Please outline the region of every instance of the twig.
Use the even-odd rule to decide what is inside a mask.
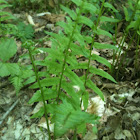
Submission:
[[[9,109],[3,116],[0,122],[0,125],[2,125],[3,121],[6,119],[9,114],[18,103],[19,102],[19,98]]]

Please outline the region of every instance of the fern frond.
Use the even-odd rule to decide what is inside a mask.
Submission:
[[[10,81],[14,87],[16,92],[16,95],[18,95],[20,90],[23,86],[23,82],[22,84],[23,80],[20,76],[13,76],[15,77],[10,77]]]
[[[83,112],[79,109],[80,110],[75,110],[71,104],[64,100],[62,104],[56,107],[55,122],[56,127],[55,128],[54,132],[56,136],[61,136],[67,132],[68,130],[73,129],[79,125],[83,123],[89,123],[96,124],[98,121],[99,117],[98,117],[94,115],[89,114],[85,112]]]

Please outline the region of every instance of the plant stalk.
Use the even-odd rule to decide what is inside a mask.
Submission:
[[[34,62],[31,50],[30,48],[28,49],[29,53],[30,59],[32,63],[35,74],[37,81],[38,84],[40,89],[43,102],[44,108],[45,117],[48,131],[49,139],[50,140],[51,140],[50,131],[48,118],[47,113],[47,109],[45,103],[46,105],[45,100],[44,93],[42,88],[41,85],[39,78],[37,69]]]
[[[94,35],[92,39],[92,43],[90,49],[90,55],[88,61],[87,71],[86,72],[84,85],[86,88],[86,85],[88,77],[90,67],[90,63],[92,54],[92,50],[94,45],[96,33],[94,33]],[[105,1],[106,0],[103,0],[101,8],[99,14],[95,28],[96,31],[98,26],[100,19],[100,18],[102,14],[103,8]],[[82,104],[82,99],[81,97],[80,107]],[[82,97],[84,93],[85,92],[83,92]]]

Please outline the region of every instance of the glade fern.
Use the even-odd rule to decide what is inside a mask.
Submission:
[[[42,89],[43,87],[44,94],[42,97],[39,91],[32,97],[29,103],[31,103],[42,100],[48,100],[49,104],[46,105],[47,112],[51,114],[52,118],[52,122],[55,125],[54,130],[54,136],[61,136],[66,133],[70,129],[80,130],[76,133],[84,133],[86,129],[86,123],[97,124],[99,118],[97,116],[89,114],[81,110],[81,103],[83,102],[84,106],[84,110],[86,110],[88,105],[89,94],[85,88],[90,88],[96,93],[104,100],[103,94],[99,88],[93,83],[89,76],[92,74],[96,74],[106,78],[114,82],[116,82],[109,74],[102,70],[96,68],[89,63],[93,60],[95,60],[102,63],[110,68],[111,66],[109,62],[106,59],[99,56],[91,53],[93,48],[94,47],[98,49],[116,49],[116,47],[112,45],[108,44],[102,44],[95,41],[95,36],[99,34],[108,35],[112,40],[112,35],[108,32],[99,28],[99,22],[118,22],[119,20],[103,16],[102,17],[102,12],[105,0],[103,0],[102,4],[101,9],[98,9],[93,5],[85,0],[71,0],[77,7],[75,11],[63,6],[60,7],[70,16],[66,16],[66,22],[59,22],[56,24],[64,28],[64,32],[60,31],[58,34],[50,32],[44,31],[49,35],[52,42],[52,48],[39,48],[49,55],[40,64],[36,59],[35,63],[39,65],[46,66],[46,74],[41,79],[40,75],[40,84]],[[83,25],[87,26],[93,31],[94,35],[93,37],[83,35],[81,30]],[[83,14],[86,13],[99,14],[96,25],[88,18]],[[86,69],[86,75],[78,76],[75,71],[79,69]],[[80,63],[76,57],[82,55],[88,60],[88,62]],[[34,117],[41,117],[44,113],[45,110],[41,109],[38,114],[34,114]],[[29,87],[35,89],[39,88],[38,83],[35,83]],[[86,48],[86,44],[91,44],[90,50]],[[74,86],[78,87],[80,91],[75,91]],[[84,128],[80,131],[81,126]]]

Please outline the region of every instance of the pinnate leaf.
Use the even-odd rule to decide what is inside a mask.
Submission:
[[[106,72],[100,69],[94,68],[95,67],[90,67],[90,71],[91,73],[99,75],[112,81],[116,83],[117,83],[113,77]]]
[[[102,16],[101,15],[100,21],[103,22],[119,22],[120,20],[108,17]]]
[[[104,101],[104,96],[101,90],[89,79],[87,81],[87,86],[91,89],[97,94],[101,97],[100,98]]]
[[[112,49],[117,50],[117,47],[113,45],[109,44],[103,44],[96,42],[95,41],[94,46],[95,48],[100,49]]]
[[[53,78],[49,78],[41,80],[40,81],[41,87],[44,87],[48,86],[57,85],[59,82],[59,78],[57,77],[51,77]],[[39,86],[37,82],[36,83],[30,86],[30,88],[34,89],[39,88]]]

